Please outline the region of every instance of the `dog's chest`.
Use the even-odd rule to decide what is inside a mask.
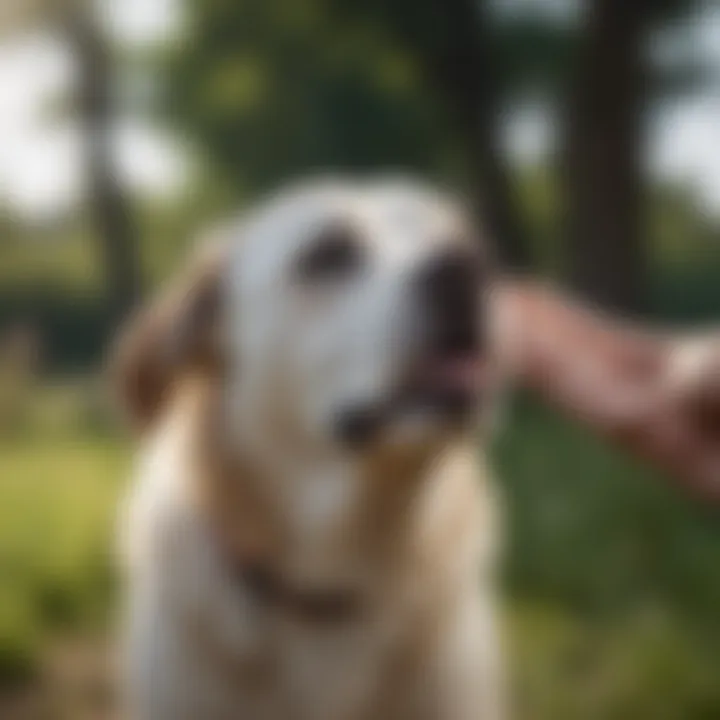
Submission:
[[[374,716],[373,708],[382,690],[382,682],[387,673],[388,657],[396,641],[388,626],[378,619],[345,622],[325,627],[301,623],[283,629],[276,649],[278,666],[278,688],[288,703],[288,712],[295,710],[298,720],[334,720],[340,718],[362,718]]]
[[[153,704],[171,707],[166,717],[183,720],[186,709],[192,708],[187,719],[201,717],[213,720],[235,717],[241,707],[249,720],[363,720],[377,716],[373,709],[385,691],[383,686],[398,649],[397,630],[403,619],[389,614],[365,614],[343,619],[300,619],[282,609],[265,606],[241,583],[205,569],[200,572],[185,564],[183,582],[164,593],[159,588],[154,600],[136,609],[135,621],[142,620],[130,660],[140,675],[139,685],[152,678],[145,691]]]
[[[242,707],[248,720],[362,720],[381,716],[375,709],[402,692],[396,670],[412,658],[407,639],[417,635],[417,626],[406,599],[398,597],[375,606],[361,605],[350,617],[309,619],[296,617],[291,610],[267,606],[241,579],[231,574],[206,526],[197,525],[192,518],[177,517],[163,526],[164,543],[152,560],[159,563],[135,585],[142,590],[131,613],[135,629],[128,658],[138,677],[136,683],[151,705],[166,708],[153,717],[159,720],[233,719]],[[307,552],[307,562],[320,569],[319,555]],[[331,563],[329,553],[324,562]]]
[[[281,571],[294,585],[356,589],[369,604],[355,617],[328,622],[299,619],[266,605],[231,574],[211,528],[179,497],[188,468],[175,436],[157,446],[142,480],[152,480],[131,504],[129,525],[136,540],[143,539],[136,552],[144,562],[135,564],[132,586],[144,597],[130,609],[134,629],[129,660],[136,674],[135,686],[145,707],[161,707],[150,715],[155,720],[237,719],[239,707],[245,720],[360,720],[383,717],[399,720],[422,717],[412,711],[398,710],[408,698],[418,697],[417,688],[409,689],[421,666],[437,655],[432,646],[442,631],[437,618],[452,619],[455,614],[438,595],[463,597],[477,584],[464,582],[475,575],[475,543],[465,528],[477,525],[471,511],[470,521],[457,522],[474,506],[474,499],[452,489],[473,487],[469,475],[447,474],[451,482],[429,483],[432,490],[410,514],[424,530],[422,545],[433,552],[401,552],[418,533],[403,534],[399,520],[408,507],[403,493],[393,497],[383,490],[382,503],[370,502],[359,515],[358,485],[351,475],[335,474],[298,477],[296,493],[285,498],[293,514],[290,552]],[[420,598],[434,609],[429,626],[416,604]],[[389,573],[387,547],[398,553],[395,573]]]
[[[295,486],[284,497],[287,536],[284,572],[299,585],[341,587],[362,591],[361,585],[371,583],[373,567],[367,551],[369,546],[365,534],[373,530],[361,526],[362,522],[358,509],[362,502],[362,488],[360,478],[350,472],[335,472],[331,469],[325,472],[310,471],[297,476]]]

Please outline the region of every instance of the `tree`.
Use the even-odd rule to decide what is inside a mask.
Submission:
[[[646,95],[647,71],[642,52],[642,43],[649,18],[647,0],[628,3],[623,0],[595,0],[589,10],[565,119],[564,173],[567,208],[567,249],[571,279],[574,286],[586,296],[603,304],[626,310],[637,310],[642,303],[644,270],[641,234],[641,179],[642,112]]]
[[[485,6],[466,0],[399,0],[395,2],[316,0],[299,5],[283,0],[270,3],[254,0],[233,3],[185,0],[188,35],[179,52],[171,54],[166,70],[169,102],[164,112],[188,135],[198,142],[236,190],[270,186],[315,167],[353,169],[400,167],[469,186],[482,223],[499,246],[504,260],[515,267],[529,263],[525,231],[514,194],[514,184],[499,144],[499,94]]]
[[[391,166],[447,178],[470,186],[479,216],[509,266],[525,268],[532,264],[535,238],[500,139],[505,102],[539,92],[564,109],[563,186],[561,196],[566,200],[565,247],[571,278],[583,294],[610,306],[635,310],[643,303],[645,271],[642,158],[645,110],[656,97],[656,73],[643,52],[647,33],[671,12],[687,12],[692,0],[587,0],[583,26],[577,27],[536,11],[501,19],[487,0],[316,0],[306,2],[251,0],[184,0],[187,18],[185,40],[165,66],[169,100],[164,113],[211,158],[235,194],[266,188],[314,168],[364,169]]]
[[[374,13],[364,14],[357,24],[334,16],[328,0],[316,0],[300,4],[286,0],[245,0],[238,2],[186,0],[187,30],[184,44],[168,52],[164,75],[167,91],[161,113],[208,157],[216,174],[232,189],[235,203],[246,192],[271,188],[291,177],[319,170],[386,168],[399,168],[426,173],[450,174],[448,157],[460,154],[440,108],[424,93],[415,58],[395,42]]]
[[[495,58],[492,51],[490,22],[485,2],[478,3],[471,0],[440,0],[439,3],[446,13],[449,38],[447,60],[439,64],[437,78],[448,90],[450,106],[454,108],[466,140],[478,202],[479,221],[488,227],[499,249],[505,264],[515,269],[526,269],[530,266],[527,232],[524,226],[522,211],[513,192],[513,185],[506,159],[503,155],[499,130],[500,115],[498,78],[495,73]]]
[[[111,138],[114,111],[111,93],[112,75],[108,43],[93,13],[86,10],[69,12],[65,22],[66,33],[78,61],[77,112],[85,142],[86,179],[90,210],[100,244],[106,280],[111,316],[119,319],[135,304],[141,292],[141,276],[137,251],[137,241],[128,200],[114,167]]]
[[[644,130],[647,110],[668,85],[673,86],[672,68],[661,74],[651,63],[646,45],[649,34],[661,20],[687,13],[693,3],[681,0],[589,0],[575,64],[576,71],[568,91],[565,105],[563,163],[566,216],[565,238],[571,283],[585,296],[603,305],[629,311],[641,311],[646,297],[646,235],[643,211],[646,180],[643,176]],[[679,73],[685,85],[691,80],[693,68],[681,68]]]
[[[411,52],[438,101],[446,106],[455,131],[459,136],[479,223],[488,230],[497,246],[505,264],[514,268],[527,268],[530,263],[527,234],[521,209],[514,192],[515,185],[501,147],[500,128],[500,103],[504,90],[498,70],[498,49],[488,3],[483,0],[430,0],[415,2],[401,0],[393,3],[380,3],[375,10]]]
[[[78,74],[74,106],[85,142],[86,184],[89,209],[96,228],[106,279],[108,301],[113,318],[122,315],[134,304],[139,294],[141,285],[135,233],[132,225],[128,200],[114,168],[111,135],[113,115],[112,96],[112,71],[108,44],[95,12],[95,6],[87,0],[16,0],[5,4],[0,19],[0,32],[11,33],[30,28],[47,28],[62,35],[76,58]]]

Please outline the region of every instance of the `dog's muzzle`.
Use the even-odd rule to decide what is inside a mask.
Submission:
[[[471,253],[454,250],[434,255],[422,266],[414,279],[415,301],[423,318],[423,333],[418,349],[414,352],[403,380],[389,397],[343,408],[335,417],[335,432],[339,441],[351,448],[361,447],[374,440],[387,425],[400,418],[413,413],[431,416],[442,423],[461,424],[475,414],[488,383],[488,371],[484,350],[483,296],[482,279],[477,260]]]
[[[471,253],[454,250],[436,254],[421,268],[416,281],[418,300],[424,314],[427,318],[427,347],[425,351],[429,356],[437,358],[478,357],[481,351],[482,339],[480,296],[481,277],[477,259]]]

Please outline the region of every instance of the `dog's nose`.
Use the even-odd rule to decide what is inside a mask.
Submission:
[[[382,422],[382,416],[378,408],[370,406],[357,406],[359,407],[348,408],[338,413],[335,419],[334,429],[336,437],[344,444],[349,447],[356,448],[361,446],[370,441],[375,434]]]
[[[429,259],[420,270],[418,278],[418,287],[422,301],[430,318],[433,349],[442,353],[453,353],[474,352],[478,350],[480,337],[479,316],[481,281],[478,260],[469,252],[454,250],[445,250]]]

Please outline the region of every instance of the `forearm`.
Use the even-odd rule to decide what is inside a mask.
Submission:
[[[501,283],[494,296],[495,342],[501,362],[520,383],[593,423],[612,425],[628,421],[643,410],[646,393],[650,393],[659,380],[668,352],[667,342],[658,335],[637,331],[606,319],[546,287],[530,282],[512,280]]]
[[[508,368],[518,383],[538,393],[550,404],[624,448],[646,459],[691,485],[693,489],[720,499],[720,434],[709,433],[693,403],[707,403],[710,417],[720,406],[720,392],[709,390],[708,357],[720,367],[720,348],[709,349],[707,340],[693,341],[636,329],[580,306],[558,293],[530,282],[509,280],[498,287],[493,298],[494,342],[501,364]]]

